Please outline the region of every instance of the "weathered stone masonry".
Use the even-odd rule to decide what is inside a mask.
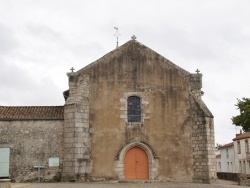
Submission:
[[[65,105],[65,127],[64,134],[65,138],[64,175],[65,179],[70,178],[80,178],[84,180],[84,176],[90,176],[97,179],[113,178],[124,179],[123,157],[131,145],[143,148],[148,154],[150,161],[149,165],[150,179],[168,179],[189,178],[192,172],[193,182],[209,183],[216,181],[214,149],[213,116],[201,99],[202,91],[201,74],[190,74],[136,41],[130,41],[121,47],[75,73],[69,73],[69,97]],[[131,95],[139,96],[142,100],[142,123],[126,124],[126,98]],[[86,136],[85,140],[78,137],[77,132],[78,130]],[[178,163],[183,170],[177,173],[175,169]],[[107,148],[105,156],[103,156],[104,149],[100,145]],[[112,102],[112,108],[106,105],[111,105],[104,100]],[[122,156],[115,157],[119,150]],[[167,163],[174,160],[178,161],[172,164]],[[189,107],[185,98],[189,98]],[[163,116],[157,116],[160,112]],[[115,138],[115,144],[111,140]],[[148,143],[153,147],[147,147]],[[190,171],[190,163],[193,169]],[[161,117],[168,118],[167,121]],[[91,130],[96,130],[92,134]],[[160,139],[164,134],[164,138]]]
[[[193,182],[200,183],[213,183],[217,181],[216,169],[215,152],[214,133],[213,116],[212,114],[201,99],[202,94],[203,94],[201,90],[202,86],[202,74],[197,73],[197,74],[190,74],[191,86],[191,108],[192,106],[191,112],[191,116],[193,124],[192,142],[193,150],[193,168],[194,172],[193,177]]]
[[[77,73],[68,73],[69,81],[69,97],[65,104],[64,115],[65,119],[64,128],[64,148],[63,171],[63,179],[68,180],[84,179],[86,175],[91,172],[90,147],[89,110],[89,98],[88,100],[89,93],[88,84],[89,84],[87,75],[81,77],[77,77]]]
[[[63,128],[63,120],[41,120],[37,121],[31,120],[26,120],[18,121],[16,120],[12,121],[2,121],[0,124],[0,147],[5,148],[10,148],[10,178],[14,181],[18,182],[29,181],[37,181],[37,169],[33,169],[35,165],[43,165],[46,167],[41,170],[41,181],[49,181],[54,179],[60,179],[62,169],[63,145],[62,146],[63,140],[62,134]],[[48,167],[48,159],[52,157],[58,157],[60,160],[60,167]]]

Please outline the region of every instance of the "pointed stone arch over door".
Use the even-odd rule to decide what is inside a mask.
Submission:
[[[125,179],[149,179],[149,165],[147,153],[142,149],[138,147],[134,147],[127,151],[127,152],[125,156],[124,163],[124,169]]]

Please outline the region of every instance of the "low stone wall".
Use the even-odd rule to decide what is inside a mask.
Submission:
[[[243,186],[250,186],[250,174],[239,174],[238,181],[238,185]]]
[[[229,180],[238,182],[238,185],[243,186],[250,186],[250,174],[235,173],[221,172],[217,172],[217,177],[220,179]]]
[[[218,179],[221,179],[234,181],[238,181],[240,173],[236,173],[222,172],[217,172],[217,175]]]

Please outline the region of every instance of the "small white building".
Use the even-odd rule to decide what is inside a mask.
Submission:
[[[241,133],[240,134],[236,134],[236,136],[233,140],[234,147],[235,163],[236,172],[239,173],[243,173],[250,174],[250,152],[249,148],[250,136],[250,132]]]
[[[217,167],[217,172],[229,172],[234,173],[236,172],[235,165],[235,159],[234,154],[235,156],[234,147],[234,143],[232,142],[230,143],[229,143],[219,147],[218,149],[220,152],[220,154],[216,155]]]

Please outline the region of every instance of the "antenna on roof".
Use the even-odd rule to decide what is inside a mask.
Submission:
[[[113,35],[115,35],[117,39],[116,48],[118,48],[118,38],[120,35],[118,32],[118,27],[114,27],[115,31],[116,29],[116,34]]]

